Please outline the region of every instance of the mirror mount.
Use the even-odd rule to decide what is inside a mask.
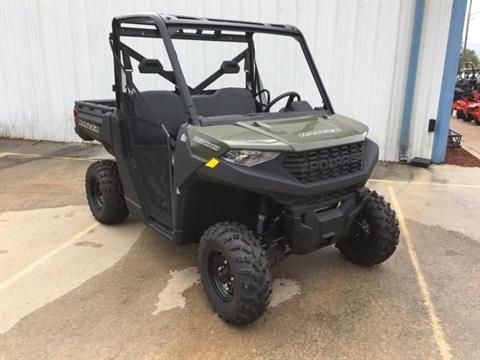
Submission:
[[[173,71],[168,71],[164,70],[163,66],[158,59],[151,59],[143,58],[139,63],[138,68],[140,73],[147,74],[157,74],[177,86],[177,83]]]
[[[239,73],[240,69],[240,68],[237,62],[229,60],[225,60],[227,61],[223,61],[220,67],[220,71],[224,74],[234,74]]]
[[[158,59],[151,59],[143,58],[139,63],[138,68],[140,73],[153,73],[160,74],[164,73],[163,66]]]

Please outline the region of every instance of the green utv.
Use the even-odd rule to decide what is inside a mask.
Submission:
[[[306,254],[335,243],[346,259],[363,266],[371,266],[383,262],[393,254],[398,243],[399,229],[395,213],[384,199],[365,185],[378,159],[378,146],[367,137],[367,126],[334,112],[302,33],[294,26],[156,14],[136,14],[114,18],[109,39],[114,58],[115,100],[76,101],[74,110],[75,130],[84,141],[100,141],[116,159],[98,161],[88,168],[86,176],[86,194],[93,216],[103,224],[121,223],[130,214],[178,244],[199,242],[198,265],[204,290],[213,308],[225,322],[237,325],[247,324],[259,318],[268,307],[272,290],[271,266],[289,254]],[[142,52],[153,51],[154,56],[145,57]]]

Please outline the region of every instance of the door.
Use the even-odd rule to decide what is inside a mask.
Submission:
[[[156,221],[165,226],[172,228],[172,152],[170,143],[171,139],[163,124],[155,121],[155,117],[150,116],[149,111],[143,107],[144,102],[133,99],[133,115],[130,119],[131,151],[136,168],[136,173],[140,187],[139,192],[144,199],[142,207],[146,205],[148,214]],[[131,97],[137,97],[142,96],[139,94],[135,94]]]

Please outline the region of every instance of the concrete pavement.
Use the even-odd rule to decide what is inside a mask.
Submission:
[[[264,317],[250,326],[239,328],[226,325],[211,311],[195,271],[197,245],[178,247],[152,230],[131,220],[119,226],[97,225],[89,214],[84,195],[84,173],[92,159],[106,156],[100,146],[41,143],[34,145],[22,141],[0,140],[0,359],[217,359],[321,359],[480,359],[480,311],[480,227],[477,215],[480,208],[480,169],[439,166],[423,169],[393,164],[379,164],[369,185],[386,196],[400,210],[403,232],[399,248],[392,258],[380,266],[365,269],[346,262],[333,246],[306,256],[291,256],[274,268],[274,301]]]

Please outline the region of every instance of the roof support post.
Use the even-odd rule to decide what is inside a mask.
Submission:
[[[432,161],[435,163],[444,163],[448,138],[452,104],[453,99],[461,45],[465,16],[466,12],[467,0],[453,0],[451,14],[446,54],[445,59],[439,103],[437,114],[437,121],[434,138],[432,152]]]
[[[415,6],[413,26],[408,71],[406,88],[405,93],[400,138],[400,148],[399,161],[408,161],[408,149],[410,133],[411,116],[415,89],[416,77],[420,46],[424,12],[424,0],[416,0]]]

